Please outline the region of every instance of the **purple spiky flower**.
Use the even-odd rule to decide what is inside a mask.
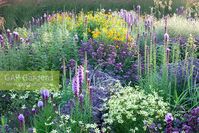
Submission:
[[[82,87],[84,79],[84,67],[80,65],[78,69],[79,83],[80,89],[80,93],[82,93]]]
[[[79,97],[80,86],[79,85],[79,76],[77,75],[75,75],[72,82],[72,89],[75,96],[75,97]]]
[[[5,46],[4,38],[1,34],[0,36],[0,40],[1,48],[4,48]]]

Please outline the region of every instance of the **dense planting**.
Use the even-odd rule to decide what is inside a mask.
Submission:
[[[0,71],[51,71],[55,70],[61,72],[60,81],[60,86],[58,91],[52,91],[52,88],[37,88],[42,91],[0,91],[0,116],[1,120],[0,127],[0,133],[61,133],[94,133],[108,132],[123,133],[134,132],[138,133],[149,132],[153,133],[164,132],[169,133],[176,132],[197,133],[199,125],[199,68],[198,49],[199,39],[198,20],[196,16],[188,19],[181,14],[178,8],[178,16],[166,16],[158,19],[154,16],[157,12],[142,16],[141,6],[137,6],[134,11],[129,11],[122,9],[119,11],[111,11],[101,10],[87,13],[61,12],[50,14],[45,13],[44,15],[38,18],[32,18],[27,27],[17,28],[14,31],[6,30],[0,35]],[[171,3],[166,3],[168,10]]]

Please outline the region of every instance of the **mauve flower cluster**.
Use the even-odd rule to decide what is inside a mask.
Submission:
[[[179,133],[183,132],[188,133],[197,133],[199,130],[199,107],[195,107],[197,108],[194,108],[189,112],[183,115],[178,119],[176,118],[174,119],[172,115],[173,114],[167,114],[165,117],[166,125],[167,123],[166,129],[166,133],[174,133],[172,132]]]
[[[30,40],[29,38],[24,38],[20,37],[19,33],[15,31],[13,32],[11,32],[8,28],[5,34],[6,35],[1,35],[0,33],[0,44],[1,48],[9,47],[9,48],[14,46],[15,45],[17,46],[21,44],[22,43],[24,43],[29,44]]]
[[[133,25],[137,25],[138,21],[138,15],[134,14],[136,13],[129,12],[123,9],[121,9],[119,13],[119,14],[125,21],[128,25],[130,27]]]
[[[137,67],[134,67],[135,61],[135,51],[127,44],[121,44],[118,42],[117,42],[113,45],[108,45],[101,43],[99,43],[90,39],[88,42],[81,43],[81,46],[79,50],[79,54],[82,59],[85,55],[85,51],[86,52],[89,60],[90,65],[94,66],[99,65],[103,70],[113,74],[112,76],[115,76],[119,74],[121,77],[122,75],[121,80],[128,80],[134,81],[136,82],[138,78],[136,73],[137,71]]]

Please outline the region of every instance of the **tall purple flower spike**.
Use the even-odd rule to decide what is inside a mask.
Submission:
[[[1,48],[4,48],[5,46],[4,38],[1,34],[0,36],[0,40]]]
[[[80,76],[76,75],[75,76],[73,79],[72,84],[72,88],[73,92],[76,97],[79,97],[79,90],[80,92],[79,88],[80,90],[79,81],[79,77]]]
[[[80,92],[81,94],[82,92],[82,87],[84,79],[84,70],[83,66],[80,65],[78,69],[79,82]]]

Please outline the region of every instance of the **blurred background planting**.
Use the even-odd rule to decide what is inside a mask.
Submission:
[[[85,11],[90,11],[102,8],[107,9],[115,10],[122,9],[132,10],[133,8],[134,10],[137,5],[141,5],[142,9],[142,13],[151,13],[152,11],[152,6],[153,8],[153,13],[158,17],[168,14],[171,14],[175,12],[178,7],[192,7],[192,9],[196,12],[198,12],[198,7],[197,0],[143,0],[83,0],[85,1],[79,0],[72,0],[74,1],[68,0],[22,0],[1,0],[0,5],[0,14],[4,19],[4,20],[0,18],[0,27],[2,28],[3,23],[6,28],[14,28],[18,26],[23,26],[27,21],[31,20],[32,16],[36,17],[40,16],[45,12],[49,11],[47,12],[51,13],[55,11],[71,11],[78,12],[82,10]],[[3,21],[5,20],[6,22]]]

